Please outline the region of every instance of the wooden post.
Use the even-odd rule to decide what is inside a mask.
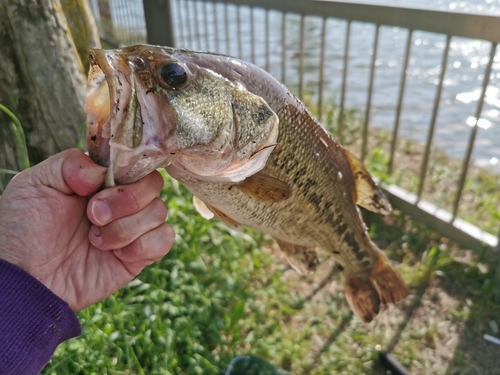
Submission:
[[[77,145],[80,130],[85,121],[84,107],[86,79],[83,66],[72,38],[70,29],[59,0],[41,0],[25,1],[9,0],[0,2],[0,102],[18,116],[26,137],[30,161],[34,164],[58,152]],[[14,136],[9,127],[11,120],[0,110],[0,168],[20,171],[23,167],[17,158],[19,150],[15,148]]]
[[[171,11],[170,0],[143,0],[146,23],[147,35],[147,39],[149,44],[174,47],[175,45],[172,21],[172,15]]]

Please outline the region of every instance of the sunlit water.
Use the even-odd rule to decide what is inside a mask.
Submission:
[[[434,138],[434,145],[452,157],[463,158],[475,119],[475,115],[491,44],[487,42],[462,38],[452,38]],[[413,35],[406,86],[400,122],[400,136],[426,143],[446,39],[444,35],[415,31]],[[175,19],[180,20],[188,14],[192,17],[198,17],[198,23],[177,22],[175,26],[176,42],[178,47],[216,51],[215,30],[219,35],[218,52],[239,56],[237,30],[239,23],[244,47],[241,58],[252,62],[252,52],[250,48],[250,10],[243,7],[239,15],[233,5],[228,7],[230,37],[227,44],[223,4],[217,5],[217,25],[215,29],[212,4],[200,5],[195,10],[193,2],[172,1]],[[391,130],[395,122],[397,101],[408,30],[394,27],[381,27],[376,66],[370,125]],[[496,53],[483,109],[478,123],[479,127],[472,156],[476,164],[500,172],[500,54]],[[346,107],[357,109],[364,113],[367,100],[369,74],[375,27],[369,24],[353,23],[351,27],[351,36],[346,97]],[[339,103],[342,79],[343,59],[346,21],[329,18],[327,28],[324,82],[324,102]],[[414,6],[445,10],[500,15],[500,0],[471,0],[463,1],[441,0],[396,0],[388,1],[364,0],[369,3]],[[314,101],[319,77],[318,69],[320,50],[321,19],[314,17],[306,17],[305,28],[304,92],[312,92]],[[286,22],[287,57],[285,83],[296,90],[298,79],[299,16],[289,15]],[[282,78],[281,65],[281,13],[270,11],[270,72],[278,78]],[[111,0],[112,12],[116,16],[127,15],[129,23],[139,29],[145,24],[140,0]],[[254,25],[255,61],[259,66],[265,67],[265,51],[264,12],[257,9],[253,13]],[[201,35],[200,42],[190,38],[192,34]],[[208,33],[205,27],[205,14],[208,18]]]
[[[434,144],[449,155],[460,158],[464,157],[472,126],[475,124],[475,114],[490,50],[490,43],[462,38],[452,38],[439,110]],[[414,32],[411,55],[401,119],[402,135],[425,143],[430,122],[434,97],[439,79],[442,56],[446,41],[445,37],[432,33]],[[396,28],[385,28],[381,35],[385,43],[379,46],[379,54],[377,60],[377,76],[375,86],[376,93],[374,104],[375,108],[372,125],[390,129],[394,123],[395,113],[394,109],[399,87],[407,31]],[[472,157],[476,163],[500,172],[500,56],[498,51],[495,58],[482,112],[478,123],[479,127]],[[365,81],[368,76],[365,54],[361,53],[372,45],[367,26],[358,26],[357,32],[351,31],[351,35],[356,38],[356,48],[351,48],[351,64],[358,67],[359,75],[351,74],[352,90],[349,94],[349,103],[357,107],[362,106],[366,96],[366,85]],[[478,13],[500,16],[500,0],[471,0],[463,1],[441,0],[394,0],[383,2],[394,6],[403,5],[425,7],[443,10]],[[370,3],[381,4],[379,0],[365,0]]]

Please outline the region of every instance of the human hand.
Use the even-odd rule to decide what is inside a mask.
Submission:
[[[125,285],[141,272],[143,268],[166,255],[172,246],[175,235],[172,228],[164,222],[167,210],[158,196],[163,185],[163,179],[157,171],[130,185],[113,187],[101,191],[89,198],[103,185],[106,169],[96,164],[80,151],[73,149],[62,152],[19,174],[10,182],[0,200],[0,258],[21,268],[36,278],[67,303],[73,311],[78,311],[110,295]]]

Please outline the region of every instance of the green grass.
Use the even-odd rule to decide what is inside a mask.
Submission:
[[[0,103],[0,111],[5,113],[11,120],[8,125],[13,137],[15,148],[16,163],[20,168],[22,170],[30,167],[30,164],[24,131],[18,118],[12,111]],[[10,179],[10,177],[18,173],[20,171],[0,168],[0,194],[3,192],[4,188]]]
[[[410,295],[403,303],[385,310],[371,324],[364,324],[352,315],[343,295],[341,279],[331,260],[326,260],[314,275],[303,277],[292,271],[271,240],[253,230],[233,231],[217,220],[205,221],[194,211],[189,192],[165,174],[166,185],[161,195],[169,209],[169,219],[177,233],[177,240],[171,253],[158,263],[145,269],[132,283],[111,297],[79,313],[84,335],[60,346],[42,374],[220,374],[235,355],[251,355],[262,358],[294,374],[384,374],[377,361],[376,346],[389,350],[414,374],[434,374],[459,373],[478,365],[470,355],[469,341],[487,332],[487,321],[500,317],[500,305],[495,303],[494,269],[487,266],[486,260],[465,251],[398,212],[383,221],[375,215],[367,214],[366,219],[373,237],[395,263],[410,287]]]
[[[18,159],[18,164],[23,168],[21,169],[26,169],[30,167],[30,165],[26,143],[25,134],[20,122],[15,114],[6,107],[0,103],[0,110],[4,112],[7,116],[11,118],[10,129],[14,137],[14,142],[16,146],[16,155]],[[7,173],[11,174],[13,171],[4,170],[0,170],[0,173]]]

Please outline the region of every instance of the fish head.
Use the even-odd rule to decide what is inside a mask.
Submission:
[[[85,107],[87,115],[87,142],[90,158],[99,164],[108,167],[105,185],[109,186],[134,182],[159,167],[171,167],[197,179],[214,182],[241,181],[263,168],[277,141],[279,120],[277,115],[263,99],[247,90],[243,84],[230,79],[231,75],[222,74],[202,63],[206,58],[217,64],[228,64],[228,57],[155,46],[140,45],[114,50],[90,49],[90,66]]]

